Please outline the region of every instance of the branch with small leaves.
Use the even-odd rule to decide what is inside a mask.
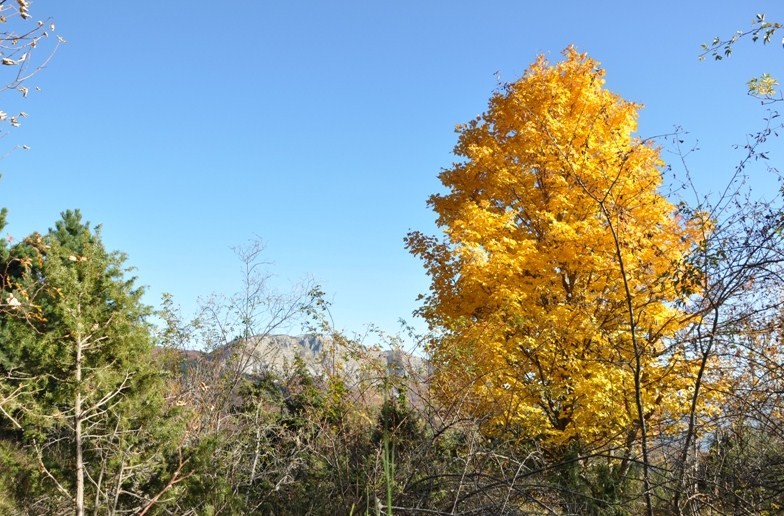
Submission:
[[[784,27],[783,23],[767,21],[764,12],[756,15],[751,29],[746,31],[740,30],[727,39],[717,36],[709,43],[701,44],[702,51],[698,56],[701,61],[710,55],[714,60],[719,61],[732,55],[735,46],[742,38],[750,39],[754,42],[761,40],[764,45],[771,43],[778,32]],[[764,73],[759,76],[751,79],[747,83],[749,95],[760,99],[765,103],[780,101],[784,99],[781,95],[776,96],[777,92],[778,81],[768,73]],[[784,48],[784,38],[782,38],[782,45]]]
[[[764,44],[770,44],[776,32],[784,27],[781,23],[766,20],[764,12],[756,15],[754,22],[752,24],[752,29],[745,31],[739,30],[728,39],[724,39],[718,36],[713,39],[710,44],[705,43],[701,45],[703,51],[699,56],[699,60],[704,60],[706,56],[710,55],[716,60],[721,60],[731,56],[735,44],[740,40],[744,38],[750,38],[753,42],[757,42],[761,38]],[[782,46],[784,46],[784,39],[782,39]]]
[[[25,83],[47,66],[64,40],[61,36],[57,35],[54,22],[50,20],[32,22],[29,10],[29,2],[21,0],[12,3],[2,0],[0,4],[0,68],[6,75],[0,79],[0,91],[15,90],[24,97],[28,96],[31,90]],[[5,110],[0,110],[0,121],[4,121],[12,127],[18,127],[27,114],[22,111],[12,115]],[[31,86],[35,92],[41,89],[37,86]],[[41,53],[40,57],[35,59]]]

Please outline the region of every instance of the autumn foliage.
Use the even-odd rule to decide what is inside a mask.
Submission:
[[[706,229],[696,219],[679,216],[675,207],[660,194],[662,161],[657,149],[634,136],[640,105],[625,100],[604,88],[604,73],[597,62],[569,47],[562,62],[552,65],[540,56],[519,79],[491,97],[487,112],[456,129],[459,139],[453,153],[461,160],[439,174],[447,193],[434,195],[428,200],[445,235],[442,240],[416,232],[407,235],[407,248],[422,259],[433,282],[420,312],[442,336],[432,345],[441,387],[448,394],[464,393],[475,414],[491,418],[487,428],[543,440],[557,446],[572,442],[603,444],[633,440],[643,422],[674,420],[688,409],[686,387],[693,382],[692,362],[673,338],[689,319],[678,303],[697,290],[698,276],[690,272],[684,259]]]
[[[271,289],[259,240],[236,249],[242,275],[237,293],[200,299],[194,319],[184,317],[168,294],[157,312],[145,305],[122,253],[105,249],[99,227],[82,222],[80,211],[65,211],[53,229],[16,241],[0,238],[0,514],[500,514],[678,515],[783,513],[784,497],[784,187],[756,198],[747,169],[770,162],[766,143],[784,130],[776,112],[768,112],[763,129],[748,135],[730,180],[713,193],[701,194],[692,182],[682,132],[659,139],[684,170],[666,168],[657,146],[636,136],[639,106],[608,90],[599,63],[569,47],[556,65],[539,56],[519,80],[496,90],[485,113],[457,127],[456,162],[439,175],[445,189],[429,199],[442,236],[411,232],[406,239],[408,250],[423,261],[432,283],[418,310],[432,330],[422,335],[409,326],[396,336],[373,328],[353,337],[336,330],[325,292],[309,280],[285,293]],[[22,53],[46,36],[40,21],[24,44],[9,30],[6,70],[24,71],[30,62]],[[783,27],[758,15],[755,27],[704,49],[728,54],[740,37],[768,37]],[[751,95],[773,104],[772,78],[763,75]],[[662,171],[692,194],[692,200],[665,193]],[[0,7],[27,20],[27,1]],[[26,95],[26,74],[7,84]],[[298,338],[277,333],[299,329],[308,333]],[[766,164],[781,186],[780,171]],[[0,232],[7,212],[0,208]],[[407,354],[408,343],[421,353]]]

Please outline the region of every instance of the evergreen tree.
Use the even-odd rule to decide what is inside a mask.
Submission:
[[[33,234],[10,250],[4,283],[30,302],[30,310],[5,311],[0,319],[0,374],[6,376],[6,387],[25,393],[0,421],[1,428],[15,432],[17,445],[33,453],[42,475],[40,489],[55,489],[60,496],[48,495],[49,502],[41,510],[54,511],[69,507],[80,515],[92,505],[101,506],[111,512],[127,504],[145,506],[145,497],[128,497],[128,493],[155,488],[154,440],[147,433],[162,412],[163,398],[161,377],[152,360],[153,339],[145,319],[150,310],[141,303],[142,290],[126,277],[123,254],[107,252],[102,243],[100,229],[82,221],[80,211],[67,211],[46,235]]]

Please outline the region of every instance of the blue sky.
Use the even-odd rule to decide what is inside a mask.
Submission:
[[[640,117],[640,135],[647,138],[682,126],[702,150],[690,157],[690,169],[705,192],[718,187],[742,155],[732,147],[761,126],[764,108],[745,94],[745,81],[764,72],[782,75],[782,45],[741,44],[731,60],[698,62],[699,44],[750,26],[756,12],[766,12],[769,19],[784,20],[781,2],[684,1],[632,2],[408,1],[267,2],[247,0],[227,3],[170,1],[158,3],[36,0],[31,9],[34,18],[51,18],[66,41],[50,65],[30,83],[42,89],[23,100],[13,92],[1,93],[2,110],[29,112],[24,124],[0,140],[0,151],[24,144],[31,150],[13,152],[1,162],[0,205],[10,209],[8,232],[16,238],[51,227],[61,211],[78,207],[90,221],[102,224],[106,246],[126,252],[151,305],[169,291],[187,313],[195,309],[197,298],[216,292],[230,293],[240,288],[239,264],[230,249],[259,235],[266,243],[266,258],[280,290],[308,276],[320,283],[332,303],[336,327],[360,333],[368,323],[394,333],[399,317],[411,321],[417,297],[429,284],[420,263],[405,251],[402,240],[409,229],[436,232],[426,198],[439,189],[438,170],[451,164],[455,125],[482,113],[498,80],[516,80],[538,53],[556,61],[569,43],[599,60],[607,71],[607,87],[646,106]],[[772,186],[759,173],[757,189],[763,192]]]

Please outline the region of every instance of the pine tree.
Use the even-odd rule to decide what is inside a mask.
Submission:
[[[115,509],[125,503],[138,504],[138,499],[126,500],[129,487],[150,480],[150,472],[144,455],[154,444],[141,442],[144,426],[160,416],[163,404],[160,375],[152,360],[153,341],[146,318],[150,310],[141,303],[142,291],[128,278],[123,254],[107,252],[102,244],[100,229],[83,222],[79,211],[67,211],[46,235],[33,234],[11,249],[5,283],[13,285],[16,292],[24,292],[34,310],[34,317],[12,311],[4,313],[0,322],[2,341],[0,370],[12,373],[26,394],[16,405],[14,412],[0,422],[6,428],[16,427],[21,443],[35,454],[45,485],[54,486],[60,497],[51,496],[50,507],[72,504],[76,514],[83,514],[92,504]]]

